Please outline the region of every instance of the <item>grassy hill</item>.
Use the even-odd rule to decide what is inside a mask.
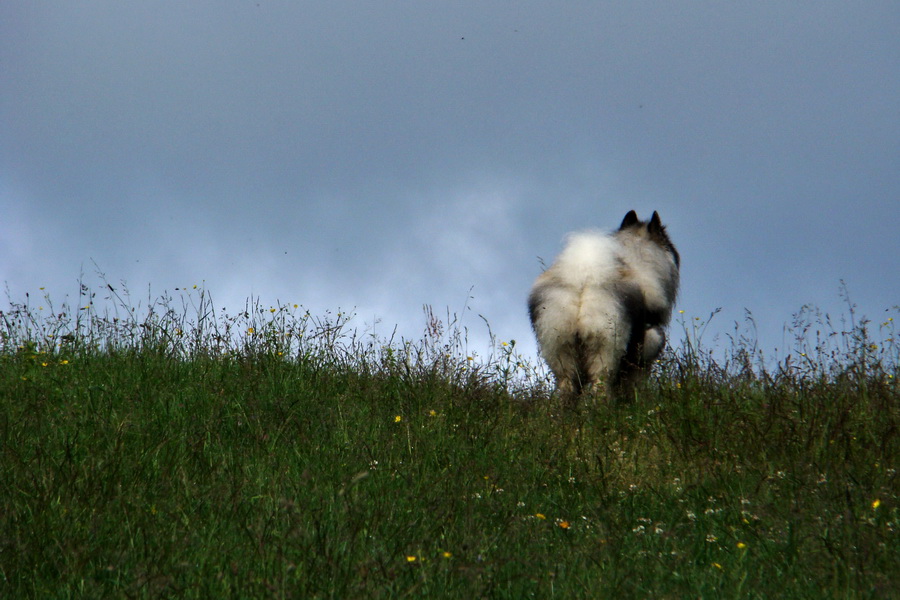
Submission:
[[[632,402],[613,404],[594,399],[575,411],[564,411],[540,369],[517,354],[514,343],[497,341],[486,357],[469,355],[462,330],[429,314],[423,340],[383,340],[355,333],[344,313],[314,317],[292,306],[264,307],[251,303],[235,316],[216,310],[203,290],[186,290],[137,306],[109,285],[103,301],[84,288],[78,306],[54,307],[48,298],[11,304],[0,318],[0,595],[5,598],[363,598],[894,598],[900,596],[900,391],[900,350],[892,319],[836,330],[816,315],[794,324],[797,348],[776,364],[767,364],[745,339],[720,353],[703,348],[695,326],[689,326]]]

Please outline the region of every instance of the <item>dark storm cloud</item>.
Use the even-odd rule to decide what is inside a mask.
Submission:
[[[613,227],[627,210],[660,211],[684,257],[682,308],[697,315],[723,305],[730,320],[751,307],[773,340],[792,311],[807,302],[834,303],[841,277],[870,311],[898,303],[895,279],[887,276],[900,248],[893,223],[900,184],[900,9],[891,2],[855,4],[664,3],[352,2],[302,3],[261,1],[228,3],[5,3],[0,10],[0,201],[4,208],[0,277],[15,291],[68,283],[94,258],[112,277],[165,288],[205,280],[232,304],[252,293],[322,307],[345,306],[390,322],[418,323],[421,303],[458,308],[473,285],[474,304],[506,338],[529,336],[522,300],[539,268],[536,255],[550,261],[565,231],[586,226]]]

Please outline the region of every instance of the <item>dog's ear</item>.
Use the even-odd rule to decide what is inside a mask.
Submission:
[[[638,224],[639,220],[635,211],[631,209],[625,216],[621,224],[619,229],[622,230],[633,225]]]
[[[662,223],[657,211],[654,211],[651,219],[648,226],[648,231],[653,232],[660,232],[664,230]]]

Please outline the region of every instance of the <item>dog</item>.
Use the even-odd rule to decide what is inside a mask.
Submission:
[[[649,222],[639,220],[635,211],[631,209],[625,216],[618,230],[609,234],[592,231],[571,233],[563,250],[552,265],[536,278],[528,299],[528,310],[541,354],[555,376],[560,395],[569,403],[574,403],[579,396],[601,386],[610,397],[623,397],[630,393],[665,347],[666,339],[665,329],[670,320],[679,285],[680,257],[657,213],[653,213]]]

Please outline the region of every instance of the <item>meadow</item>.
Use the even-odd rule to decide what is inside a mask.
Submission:
[[[873,322],[849,312],[837,321],[805,306],[788,326],[794,345],[777,360],[764,355],[742,325],[724,347],[704,347],[704,320],[684,315],[670,332],[675,341],[631,401],[612,404],[596,399],[575,410],[563,409],[542,366],[519,354],[514,341],[494,339],[484,354],[473,353],[460,320],[425,312],[422,339],[382,339],[355,329],[352,315],[340,312],[316,316],[295,305],[266,306],[252,300],[233,315],[217,308],[206,290],[192,288],[138,301],[123,288],[103,282],[56,307],[48,296],[9,301],[0,321],[0,598],[900,598],[900,351],[892,309]]]

